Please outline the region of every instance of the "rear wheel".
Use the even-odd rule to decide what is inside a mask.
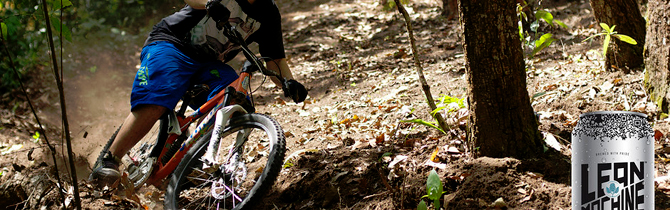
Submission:
[[[174,172],[170,180],[165,197],[165,209],[248,209],[262,197],[273,184],[281,169],[285,151],[285,141],[283,132],[277,122],[268,116],[259,114],[245,114],[231,119],[228,127],[222,129],[221,136],[218,146],[218,164],[209,164],[202,160],[209,144],[211,132],[199,139],[184,157]]]

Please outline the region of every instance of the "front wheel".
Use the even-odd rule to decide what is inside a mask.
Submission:
[[[265,115],[252,113],[241,115],[231,119],[228,127],[222,130],[218,148],[220,164],[214,167],[208,165],[202,162],[202,157],[205,153],[209,144],[211,132],[200,138],[184,157],[172,175],[165,196],[165,209],[249,209],[262,197],[273,184],[281,169],[285,153],[285,139],[282,129],[276,121]]]

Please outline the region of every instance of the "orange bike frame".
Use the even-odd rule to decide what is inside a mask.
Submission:
[[[177,116],[181,130],[181,132],[188,132],[188,127],[198,119],[207,114],[205,117],[195,130],[182,144],[179,150],[171,157],[167,163],[163,164],[160,161],[170,147],[180,135],[174,134],[170,134],[167,139],[165,146],[162,150],[160,155],[157,157],[158,163],[154,166],[154,170],[146,182],[155,186],[160,187],[164,179],[174,171],[186,153],[200,137],[211,129],[214,121],[212,120],[218,110],[224,106],[225,90],[224,89],[200,107],[193,113],[187,117],[181,116]],[[233,82],[229,86],[242,93],[248,96],[249,86],[250,88],[249,82],[251,78],[251,74],[247,72],[241,72],[238,79]]]

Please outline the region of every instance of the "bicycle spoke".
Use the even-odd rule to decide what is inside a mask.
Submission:
[[[274,122],[265,116],[255,114],[251,114],[233,122],[233,127],[222,130],[221,139],[217,140],[218,144],[211,148],[209,146],[211,134],[204,135],[202,140],[199,140],[186,157],[187,161],[179,173],[179,179],[169,185],[175,189],[172,196],[173,200],[170,208],[179,209],[228,209],[245,208],[258,202],[259,194],[263,194],[272,184],[281,166],[281,159],[283,159],[284,141],[282,134]],[[215,163],[205,162],[203,158],[205,154],[214,154]],[[204,164],[213,164],[206,165],[208,169],[203,168]],[[207,149],[214,149],[219,151],[213,151]]]

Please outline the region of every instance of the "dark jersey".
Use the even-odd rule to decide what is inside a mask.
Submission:
[[[198,10],[186,5],[183,9],[163,19],[154,26],[148,38],[145,42],[145,46],[156,41],[167,41],[173,44],[189,57],[201,61],[221,60],[227,62],[239,53],[240,48],[227,40],[220,30],[216,29],[215,23],[207,14],[206,10]],[[281,17],[278,9],[273,0],[256,0],[253,5],[246,0],[222,0],[222,4],[232,12],[229,21],[242,35],[247,43],[258,42],[261,56],[276,59],[285,58],[281,27]]]

